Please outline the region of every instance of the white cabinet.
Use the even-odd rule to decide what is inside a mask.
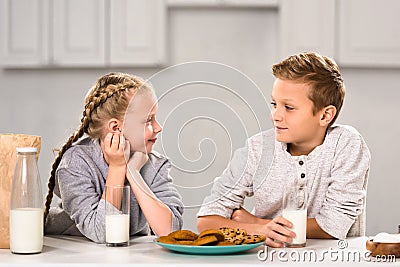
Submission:
[[[284,58],[292,54],[309,51],[315,51],[325,55],[333,56],[334,54],[335,11],[335,0],[281,0],[279,8],[280,15],[280,54],[282,58]]]
[[[396,0],[387,0],[383,1],[369,0],[339,0],[339,9],[340,19],[338,23],[340,35],[338,40],[339,44],[339,49],[337,58],[340,63],[350,66],[372,66],[395,67],[400,67],[400,1]]]
[[[279,8],[281,33],[280,39],[281,57],[285,57],[292,54],[305,51],[315,51],[333,57],[341,66],[372,67],[400,67],[400,0],[387,0],[383,1],[369,0],[281,0]]]
[[[0,64],[13,67],[26,66],[34,66],[46,64],[49,58],[48,36],[49,36],[49,0],[0,0]]]
[[[167,8],[164,0],[24,0],[0,0],[0,50],[0,65],[7,67],[97,67],[120,66],[155,66],[163,64],[165,60],[165,33]]]
[[[127,66],[132,66],[139,65],[143,66],[164,64],[165,58],[165,43],[166,12],[167,8],[164,0],[121,0],[117,1],[111,1],[110,38],[110,65]]]
[[[54,65],[71,66],[77,66],[81,65],[88,66],[104,66],[106,57],[105,50],[105,28],[106,23],[105,0],[53,0],[53,41],[53,55],[52,60]]]

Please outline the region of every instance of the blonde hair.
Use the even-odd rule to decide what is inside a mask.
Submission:
[[[55,177],[56,171],[65,152],[77,141],[85,134],[94,140],[102,139],[104,134],[103,127],[104,122],[112,118],[115,118],[122,121],[131,98],[134,94],[144,91],[152,91],[152,87],[140,78],[129,74],[121,73],[109,73],[99,78],[89,91],[85,99],[85,105],[80,126],[76,132],[70,136],[66,142],[59,151],[58,155],[53,164],[48,183],[48,193],[46,199],[44,215],[45,222],[49,211],[52,200],[55,183]]]
[[[332,125],[336,120],[343,105],[345,93],[345,89],[344,82],[340,73],[339,68],[333,59],[313,52],[309,52],[290,56],[283,61],[272,66],[272,72],[275,77],[284,80],[288,80],[297,81],[303,83],[311,84],[311,89],[308,97],[313,103],[313,113],[314,115],[323,108],[329,105],[334,105],[337,111],[335,116],[329,125]]]

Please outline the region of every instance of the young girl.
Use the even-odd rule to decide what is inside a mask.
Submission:
[[[98,243],[105,243],[105,208],[104,189],[106,185],[123,185],[129,183],[131,187],[130,214],[130,235],[149,234],[149,226],[156,235],[166,235],[182,227],[183,204],[180,196],[173,184],[169,175],[170,163],[164,156],[152,151],[157,135],[162,129],[155,117],[157,110],[156,99],[152,88],[141,79],[132,75],[119,73],[110,73],[100,78],[87,94],[85,101],[85,106],[79,129],[72,135],[62,147],[53,165],[48,185],[49,190],[46,201],[45,214],[45,234],[56,234],[83,235]],[[50,208],[54,192],[60,199],[58,206]]]

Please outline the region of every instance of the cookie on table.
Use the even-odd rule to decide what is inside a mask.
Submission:
[[[259,242],[264,241],[266,240],[266,236],[262,235],[253,235],[260,238],[262,240]]]
[[[199,235],[198,238],[200,238],[206,236],[214,236],[216,237],[218,241],[223,241],[225,240],[225,236],[224,235],[221,231],[213,229],[209,229],[209,230],[202,231]]]
[[[168,244],[177,244],[177,240],[176,240],[173,238],[169,236],[160,236],[157,240],[158,242]]]
[[[225,238],[230,238],[236,236],[236,229],[234,228],[224,227],[219,228],[219,230],[224,234]]]
[[[194,243],[194,241],[188,240],[177,240],[177,242],[176,240],[177,244],[182,245],[193,245]]]
[[[189,230],[178,230],[169,234],[168,236],[175,239],[176,240],[180,241],[184,240],[193,241],[197,239],[198,235],[193,232]]]
[[[215,244],[217,246],[235,246],[235,244],[231,242],[227,241],[220,241]]]
[[[211,235],[207,236],[201,237],[197,239],[193,242],[193,245],[197,246],[201,246],[208,245],[208,246],[216,244],[218,241],[217,237],[213,236],[214,235]]]
[[[264,241],[265,241],[265,236],[257,235],[247,235],[243,240],[242,244],[249,244],[258,243]]]
[[[248,235],[247,234],[246,230],[237,228],[235,229],[236,233],[236,236],[240,237],[244,237]]]
[[[226,241],[234,243],[236,245],[241,245],[243,243],[244,237],[242,236],[233,236],[235,237],[226,238]]]

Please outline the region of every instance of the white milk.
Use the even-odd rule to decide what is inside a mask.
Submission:
[[[292,243],[293,245],[300,244],[305,244],[306,242],[306,236],[307,214],[307,210],[285,210],[285,208],[282,212],[282,216],[288,220],[293,223],[293,228],[291,229],[290,230],[296,233],[296,237],[294,238]]]
[[[106,242],[109,243],[121,243],[129,241],[129,215],[125,214],[122,214],[118,215],[106,215]]]
[[[16,253],[38,253],[42,251],[43,243],[43,215],[44,217],[43,209],[35,208],[22,208],[10,210],[10,248],[11,252]]]
[[[382,233],[378,233],[374,238],[373,240],[374,242],[387,243],[400,243],[400,234],[390,234],[383,232]]]

